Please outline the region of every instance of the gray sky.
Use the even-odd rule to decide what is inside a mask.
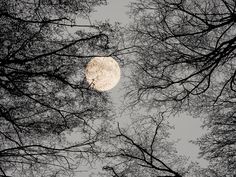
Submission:
[[[199,150],[197,146],[191,143],[188,143],[189,140],[194,140],[202,135],[205,132],[200,128],[201,124],[201,120],[195,118],[195,119],[190,116],[186,114],[183,114],[177,117],[176,117],[171,120],[170,121],[171,124],[175,125],[175,130],[172,130],[172,138],[175,139],[179,139],[179,143],[178,143],[177,147],[180,153],[184,155],[190,156],[193,160],[197,160],[204,166],[206,165],[206,161],[203,159],[197,159]],[[108,4],[109,5],[96,8],[97,11],[92,14],[92,20],[110,20],[111,24],[117,21],[122,23],[123,24],[128,24],[129,22],[129,18],[127,13],[128,9],[128,7],[127,7],[129,3],[134,1],[136,0],[108,0]],[[121,96],[122,88],[121,84],[120,84],[115,88],[113,89],[111,95],[112,93],[113,98],[117,104],[122,104],[120,94]],[[121,83],[123,78],[125,77],[121,77]]]
[[[125,24],[129,23],[129,19],[127,14],[128,8],[129,7],[127,7],[129,3],[134,1],[136,0],[107,0],[108,4],[107,6],[101,6],[97,8],[96,7],[96,12],[92,13],[91,19],[94,20],[108,20],[112,23],[117,22],[121,22],[119,23]]]
[[[205,132],[201,128],[201,119],[195,119],[190,116],[186,114],[181,114],[181,115],[174,117],[169,120],[170,124],[174,125],[175,129],[171,131],[171,135],[170,139],[179,140],[176,146],[178,151],[181,155],[185,155],[191,158],[190,160],[199,162],[199,164],[203,167],[207,166],[207,161],[203,159],[198,159],[199,147],[189,142],[191,140],[195,140],[199,137]],[[92,21],[97,21],[95,20],[102,21],[109,20],[110,23],[120,22],[124,25],[128,24],[130,21],[127,13],[128,9],[128,4],[132,1],[136,0],[107,0],[109,5],[96,8],[96,12],[93,12],[91,18]],[[123,79],[125,79],[123,75],[122,75],[120,83],[113,89],[109,92],[116,107],[117,107],[118,113],[123,104],[122,98],[124,97],[120,96],[125,92],[122,86]],[[127,116],[122,115],[118,121],[124,124],[128,123]],[[82,172],[79,176],[87,177],[89,173]],[[96,173],[96,170],[91,170],[90,173],[92,172]]]

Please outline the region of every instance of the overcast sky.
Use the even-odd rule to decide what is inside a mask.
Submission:
[[[204,167],[207,165],[207,161],[198,158],[199,148],[195,145],[189,142],[191,140],[195,140],[205,132],[200,128],[201,124],[201,119],[195,119],[190,116],[186,114],[181,114],[181,115],[171,118],[170,123],[175,126],[175,129],[171,131],[171,139],[180,141],[176,144],[178,152],[182,155],[190,156],[190,160],[199,162],[202,167]],[[101,21],[110,20],[108,21],[113,24],[118,21],[124,25],[128,25],[130,21],[128,14],[127,15],[128,9],[128,4],[132,1],[136,0],[107,0],[109,5],[99,7],[95,9],[97,11],[92,13],[91,20],[96,22],[96,20]],[[122,107],[123,102],[122,101],[123,98],[120,96],[124,91],[121,84],[125,76],[121,76],[121,83],[109,92],[114,100],[115,106],[117,106],[117,110],[120,110],[120,106]],[[127,115],[121,117],[119,121],[125,124],[129,122]],[[90,173],[81,173],[84,177]]]
[[[108,4],[107,6],[101,6],[97,8],[96,7],[96,12],[93,12],[91,18],[93,20],[108,20],[112,23],[117,22],[119,22],[123,24],[128,24],[129,22],[129,18],[127,14],[128,10],[128,7],[129,3],[134,1],[136,0],[107,0]]]

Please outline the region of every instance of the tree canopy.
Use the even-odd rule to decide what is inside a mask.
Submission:
[[[71,1],[55,0],[39,0],[35,1],[15,0],[0,0],[0,7],[0,98],[0,174],[3,176],[48,176],[52,175],[59,176],[68,176],[72,170],[78,167],[78,161],[85,160],[93,154],[96,142],[103,129],[94,127],[93,121],[107,116],[109,111],[109,102],[105,94],[99,93],[91,89],[84,79],[83,69],[88,60],[93,56],[106,55],[109,43],[107,29],[103,24],[97,26],[90,24],[89,25],[79,24],[79,18],[88,18],[88,16],[95,6],[103,5],[107,2],[101,0],[83,1],[75,0]],[[76,140],[72,143],[68,141],[63,132],[71,130],[78,127],[81,137]],[[67,31],[73,31],[72,27],[76,28],[74,36]]]
[[[236,165],[235,161],[236,149],[236,122],[235,115],[236,71],[235,67],[236,45],[236,2],[231,0],[137,0],[130,4],[130,15],[133,21],[126,29],[103,22],[91,23],[89,19],[92,11],[98,6],[107,4],[105,0],[0,0],[0,176],[6,177],[21,176],[43,176],[54,177],[75,176],[81,164],[91,164],[96,160],[103,165],[104,172],[99,176],[128,177],[158,177],[170,176],[181,177],[193,176],[198,177],[232,177],[236,175]],[[120,60],[130,57],[129,62],[121,61],[130,64],[129,72],[133,73],[130,77],[127,93],[130,103],[127,107],[139,106],[138,110],[148,108],[146,115],[138,116],[131,114],[131,124],[124,127],[114,124],[114,110],[107,94],[94,90],[86,81],[84,75],[84,67],[93,56],[112,56]],[[200,148],[202,156],[208,160],[210,164],[206,169],[178,154],[174,143],[168,139],[171,127],[168,122],[168,117],[174,112],[189,111],[194,117],[204,117],[204,125],[209,131],[195,142]],[[76,139],[71,138],[74,132]],[[89,23],[83,24],[83,19]],[[154,109],[155,114],[150,116]]]
[[[165,104],[172,111],[186,111],[191,112],[195,117],[205,117],[204,125],[210,131],[196,143],[200,145],[202,155],[208,159],[216,171],[221,171],[219,176],[235,175],[235,110],[235,54],[236,44],[235,29],[236,3],[232,0],[207,1],[201,0],[195,0],[191,1],[187,0],[139,0],[131,5],[131,11],[134,21],[130,28],[131,43],[135,48],[135,58],[132,64],[136,66],[131,80],[132,84],[130,88],[128,96],[136,98],[131,100],[133,105],[144,103],[150,107],[154,108]]]

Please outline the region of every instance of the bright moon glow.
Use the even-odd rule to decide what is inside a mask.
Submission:
[[[116,86],[120,79],[120,68],[117,62],[111,57],[95,57],[87,64],[85,73],[87,82],[91,85],[91,87],[99,91],[106,91],[111,89]]]

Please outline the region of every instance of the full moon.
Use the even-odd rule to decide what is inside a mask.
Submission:
[[[85,72],[86,79],[90,86],[98,91],[102,91],[101,92],[110,90],[111,89],[116,86],[120,79],[120,68],[118,63],[111,57],[95,57],[87,64]]]

